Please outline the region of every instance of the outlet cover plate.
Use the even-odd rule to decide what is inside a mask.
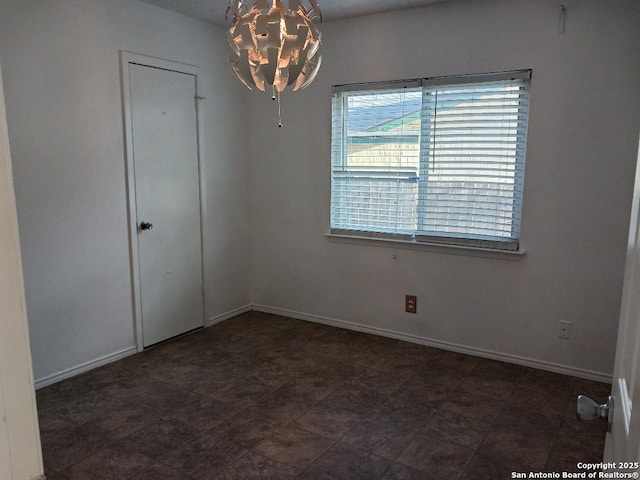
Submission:
[[[559,338],[566,339],[570,339],[571,333],[571,322],[566,320],[559,320],[558,324],[558,328],[557,335]]]
[[[417,313],[417,296],[413,295],[405,295],[405,312],[415,314]]]

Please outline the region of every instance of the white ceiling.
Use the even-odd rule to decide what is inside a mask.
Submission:
[[[325,21],[387,11],[414,7],[443,2],[449,0],[319,0],[319,5]],[[151,4],[211,23],[219,25],[226,25],[225,14],[228,0],[140,0],[146,3]]]

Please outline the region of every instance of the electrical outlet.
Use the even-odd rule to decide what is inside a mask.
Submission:
[[[571,329],[571,322],[566,320],[559,320],[558,325],[557,337],[565,339],[570,339]]]
[[[417,313],[417,297],[413,295],[405,295],[405,312],[415,314]]]

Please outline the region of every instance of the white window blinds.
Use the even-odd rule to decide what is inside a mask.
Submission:
[[[334,233],[518,250],[526,144],[530,71],[485,75],[475,75],[367,85],[334,87],[332,111],[332,175],[331,228]]]

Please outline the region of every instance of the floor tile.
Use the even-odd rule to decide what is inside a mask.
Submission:
[[[292,421],[303,414],[318,401],[309,395],[299,393],[288,387],[284,386],[272,392],[258,400],[255,405],[258,408],[284,423],[288,423]]]
[[[610,394],[611,390],[611,384],[580,379],[576,379],[573,385],[573,389],[570,397],[575,398],[580,394],[589,396],[600,403],[606,402],[607,398]]]
[[[51,472],[53,471],[46,472],[45,470],[46,476],[46,480],[69,480],[69,477],[63,472]]]
[[[199,380],[189,386],[189,390],[199,394],[208,396],[216,392],[230,383],[235,380],[247,380],[252,369],[246,366],[228,359],[209,365],[206,369],[206,374]]]
[[[341,408],[334,407],[330,405],[324,405],[320,403],[311,408],[295,420],[295,425],[307,431],[318,434],[330,439],[339,439],[359,422],[363,418],[364,414]]]
[[[367,413],[367,418],[372,419],[380,423],[391,423],[400,426],[409,426],[414,425],[421,429],[426,424],[434,411],[432,410],[429,415],[421,415],[416,413],[409,409],[398,408],[388,403],[382,403]]]
[[[217,350],[210,345],[199,348],[180,357],[180,362],[201,367],[208,370],[207,378],[215,377],[213,379],[221,378],[226,376],[226,378],[236,376],[244,371],[228,362],[230,354]]]
[[[150,457],[161,461],[175,450],[200,438],[201,434],[195,429],[175,420],[169,419],[161,420],[130,435],[122,440],[122,444],[127,448],[140,452]]]
[[[357,412],[368,411],[381,404],[385,397],[381,393],[363,386],[351,383],[346,383],[338,388],[321,402],[325,405],[330,406],[334,408],[345,409]]]
[[[528,373],[529,369],[521,366],[487,359],[480,359],[471,373],[475,376],[480,376],[488,378],[504,380],[510,382],[517,382]]]
[[[339,442],[350,446],[355,449],[360,450],[388,459],[393,459],[406,447],[416,434],[423,424],[419,423],[412,423],[400,424],[393,422],[383,422],[370,418],[366,418],[349,431]]]
[[[379,354],[375,349],[364,346],[354,348],[350,348],[343,352],[339,356],[340,360],[346,363],[368,367],[379,359]]]
[[[440,408],[441,411],[455,414],[461,416],[476,419],[490,424],[497,416],[504,406],[504,402],[477,395],[467,394],[460,394],[458,395],[453,395],[444,402]]]
[[[518,431],[527,432],[531,434],[542,435],[548,437],[553,437],[560,427],[562,420],[562,416],[551,413],[547,413],[537,410],[526,410],[514,409],[507,405],[499,414],[495,420],[492,428],[504,431]]]
[[[327,333],[334,327],[330,327],[325,325],[308,322],[301,321],[294,324],[291,328],[287,330],[287,333],[292,334],[298,334],[305,337],[310,338],[320,336]]]
[[[413,469],[399,463],[392,463],[380,480],[432,480],[435,478],[428,473]]]
[[[258,343],[256,340],[249,338],[239,334],[224,335],[224,341],[219,341],[215,343],[214,348],[217,350],[230,354],[242,352],[250,349]]]
[[[177,447],[163,456],[162,462],[191,478],[202,480],[214,479],[232,463],[247,452],[243,447],[215,436],[203,436],[193,442]]]
[[[426,362],[430,361],[438,354],[442,352],[442,350],[414,343],[410,343],[399,341],[395,345],[398,351],[404,356],[411,359]]]
[[[109,386],[120,381],[131,379],[132,377],[140,374],[140,370],[136,365],[136,358],[142,356],[141,354],[132,355],[114,363],[108,364],[82,374],[78,376],[80,382],[82,382],[89,388],[93,390],[102,391],[103,387]]]
[[[223,385],[206,393],[209,396],[221,402],[236,405],[239,407],[243,407],[251,405],[272,391],[274,390],[270,387],[242,379],[235,378]]]
[[[119,362],[119,366],[123,368],[131,374],[131,372],[135,372],[139,374],[144,374],[172,359],[171,355],[165,355],[159,348],[151,348],[139,353],[128,357]],[[130,375],[125,377],[120,376],[121,381],[130,377]]]
[[[530,434],[532,432],[511,430],[491,430],[484,439],[478,450],[484,457],[498,459],[503,459],[508,458],[509,460],[503,460],[508,466],[511,462],[514,469],[521,464],[530,468],[539,470],[543,468],[551,450],[552,440],[549,436]]]
[[[419,368],[425,365],[425,361],[420,359],[414,359],[406,356],[401,353],[396,353],[395,352],[386,354],[382,353],[376,361],[371,366],[376,369],[384,372],[388,372],[402,378],[407,378],[417,372]]]
[[[480,361],[479,358],[457,353],[444,351],[439,351],[426,363],[432,368],[443,371],[457,372],[461,374],[467,374],[474,370]]]
[[[278,357],[262,361],[257,365],[247,374],[247,378],[254,382],[274,388],[280,387],[291,380],[302,374],[306,367],[313,365],[315,361],[302,364],[283,357]]]
[[[40,409],[49,407],[49,403],[61,400],[71,400],[94,390],[87,382],[87,377],[95,375],[92,371],[65,380],[42,388],[36,391],[36,398],[37,404]],[[95,370],[101,370],[107,367],[103,367]]]
[[[580,421],[573,415],[566,414],[562,418],[560,427],[555,438],[555,442],[567,445],[571,445],[575,444],[576,440],[583,441],[588,445],[592,445],[597,451],[601,451],[606,437],[607,429],[607,423],[599,419],[595,419],[590,421]]]
[[[203,367],[178,360],[171,360],[156,367],[152,370],[148,372],[148,376],[155,379],[181,387],[187,387],[199,381],[207,376],[207,370]]]
[[[388,398],[387,403],[397,408],[409,410],[419,415],[426,417],[430,417],[434,409],[440,407],[451,395],[454,391],[455,387],[451,387],[446,385],[426,385],[420,382],[414,383],[412,377],[392,393]]]
[[[429,437],[440,439],[444,441],[468,448],[473,449],[477,448],[489,430],[490,424],[482,421],[467,417],[460,416],[449,412],[436,412],[431,418],[426,426],[421,432]]]
[[[38,406],[45,412],[50,413],[63,420],[79,425],[91,420],[102,417],[108,413],[117,411],[127,406],[128,400],[122,399],[93,390],[88,390],[78,394],[70,394],[67,392],[43,402],[44,404]]]
[[[301,470],[318,457],[332,445],[333,441],[321,436],[306,431],[293,426],[288,426],[278,431],[254,447],[254,451],[260,455]]]
[[[398,372],[381,370],[376,368],[369,368],[351,380],[352,384],[365,387],[383,394],[390,394],[406,381],[407,377],[398,375]]]
[[[313,354],[318,354],[328,356],[339,356],[340,354],[348,349],[348,345],[341,341],[336,341],[327,337],[327,334],[311,339],[310,338],[304,349]]]
[[[234,462],[215,478],[218,480],[289,480],[293,479],[299,470],[290,466],[259,455],[253,452],[249,452]]]
[[[520,379],[519,386],[531,388],[564,388],[571,389],[575,383],[575,378],[568,376],[536,369],[528,369],[524,376]]]
[[[159,411],[169,413],[176,409],[197,401],[201,396],[175,386],[153,379],[136,378],[126,381],[119,382],[108,389],[110,394],[119,400],[126,403],[143,405],[148,408]]]
[[[305,374],[287,383],[287,388],[293,393],[314,398],[316,400],[321,400],[337,389],[344,382],[330,375],[309,375]]]
[[[173,411],[169,416],[174,419],[202,431],[208,431],[210,430],[242,409],[237,404],[229,403],[224,403],[214,399],[203,396],[195,402]]]
[[[364,371],[366,367],[340,362],[334,358],[314,365],[306,369],[303,375],[308,376],[325,376],[336,381],[346,382],[355,377]]]
[[[566,409],[571,397],[571,392],[570,388],[553,386],[546,388],[532,388],[524,386],[518,386],[512,393],[507,402],[510,408],[514,408],[526,410],[541,411],[548,413],[563,414]]]
[[[483,396],[499,400],[506,401],[517,386],[517,380],[507,380],[503,378],[487,377],[475,374],[473,374],[466,377],[463,383],[456,389],[456,394],[471,394]]]
[[[553,445],[545,466],[545,471],[566,472],[584,472],[584,469],[580,469],[576,466],[580,463],[597,463],[602,462],[602,456],[603,448],[596,453],[590,453],[588,445],[583,445],[575,447],[559,446]],[[586,446],[586,448],[581,447]]]
[[[447,389],[452,391],[458,388],[465,380],[469,375],[452,370],[440,370],[428,362],[422,366],[416,372],[405,384],[416,384],[420,386],[431,387],[446,387]]]
[[[534,467],[525,464],[522,459],[512,457],[508,451],[501,455],[494,452],[477,451],[474,455],[463,471],[460,480],[504,480],[513,478],[511,472],[521,472],[527,474],[532,471],[540,471]]]
[[[449,480],[458,476],[473,453],[472,449],[439,440],[421,433],[419,433],[398,457],[396,461],[405,465],[432,475],[434,479],[441,480]]]
[[[45,472],[53,472],[62,470],[67,467],[78,462],[111,443],[111,439],[105,439],[102,435],[100,431],[96,431],[92,426],[83,425],[61,433],[42,439],[42,449]]]
[[[389,462],[381,458],[358,451],[342,444],[338,443],[333,446],[302,472],[297,478],[301,480],[371,480],[380,477],[384,472],[388,466]]]
[[[226,440],[247,448],[251,447],[269,436],[285,424],[281,421],[268,415],[265,411],[256,407],[253,407],[248,409],[242,410],[214,427],[210,432],[217,435]]]
[[[205,329],[201,329],[153,347],[161,354],[172,359],[177,359],[195,350],[205,347],[208,343],[206,335],[204,335]]]
[[[130,478],[129,480],[185,480],[185,475],[168,466],[161,463],[156,463]]]
[[[66,469],[63,473],[70,480],[83,480],[87,479],[96,480],[125,480],[153,465],[153,460],[146,456],[137,452],[117,445],[113,445],[100,450],[82,461]]]
[[[52,413],[39,409],[38,412],[38,419],[41,437],[44,438],[64,432],[78,426],[76,423],[70,420],[62,418]]]

